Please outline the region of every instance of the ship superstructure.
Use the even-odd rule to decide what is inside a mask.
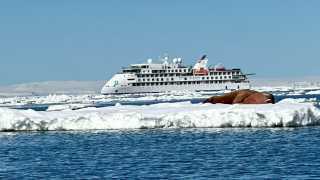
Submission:
[[[150,58],[147,63],[137,64],[133,64],[128,67],[123,68],[121,72],[114,75],[104,86],[101,91],[102,94],[152,93],[176,91],[207,91],[231,89],[246,89],[250,88],[250,83],[245,73],[244,75],[240,69],[226,69],[221,63],[213,67],[207,67],[208,60],[205,54],[198,60],[194,66],[184,66],[181,58],[175,58],[170,61],[168,57],[162,58],[162,63],[153,63]]]

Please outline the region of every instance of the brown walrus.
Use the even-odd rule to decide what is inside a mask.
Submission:
[[[227,93],[221,96],[214,96],[204,101],[203,103],[210,103],[214,104],[218,103],[227,104],[265,104],[270,103],[274,104],[275,102],[274,96],[272,94],[259,92],[257,91],[246,89],[244,90],[238,90]]]

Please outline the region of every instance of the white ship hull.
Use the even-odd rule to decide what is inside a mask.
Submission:
[[[167,92],[188,91],[192,92],[197,91],[211,91],[226,90],[226,89],[230,90],[243,89],[250,89],[250,83],[224,83],[222,84],[200,84],[180,85],[176,85],[156,86],[152,86],[136,87],[132,86],[116,87],[106,87],[106,86],[102,89],[101,93],[106,95],[109,94],[124,94],[145,93],[156,93]]]

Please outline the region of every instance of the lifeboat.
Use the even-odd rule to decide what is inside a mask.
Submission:
[[[207,69],[203,68],[198,68],[200,69],[194,69],[193,72],[194,75],[208,75],[208,73],[209,73]]]

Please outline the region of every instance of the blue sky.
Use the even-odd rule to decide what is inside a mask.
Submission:
[[[149,57],[155,58],[166,53],[172,56],[181,56],[187,64],[193,64],[195,59],[206,53],[211,64],[222,62],[228,67],[239,67],[250,73],[257,73],[256,77],[283,77],[316,76],[320,75],[320,1],[314,0],[250,0],[223,0],[219,1],[211,0],[137,0],[133,1],[117,0],[96,0],[92,1],[78,0],[57,0],[53,1],[37,0],[0,1],[0,85],[27,82],[55,80],[100,80],[107,79],[121,67],[129,64],[142,62]]]

